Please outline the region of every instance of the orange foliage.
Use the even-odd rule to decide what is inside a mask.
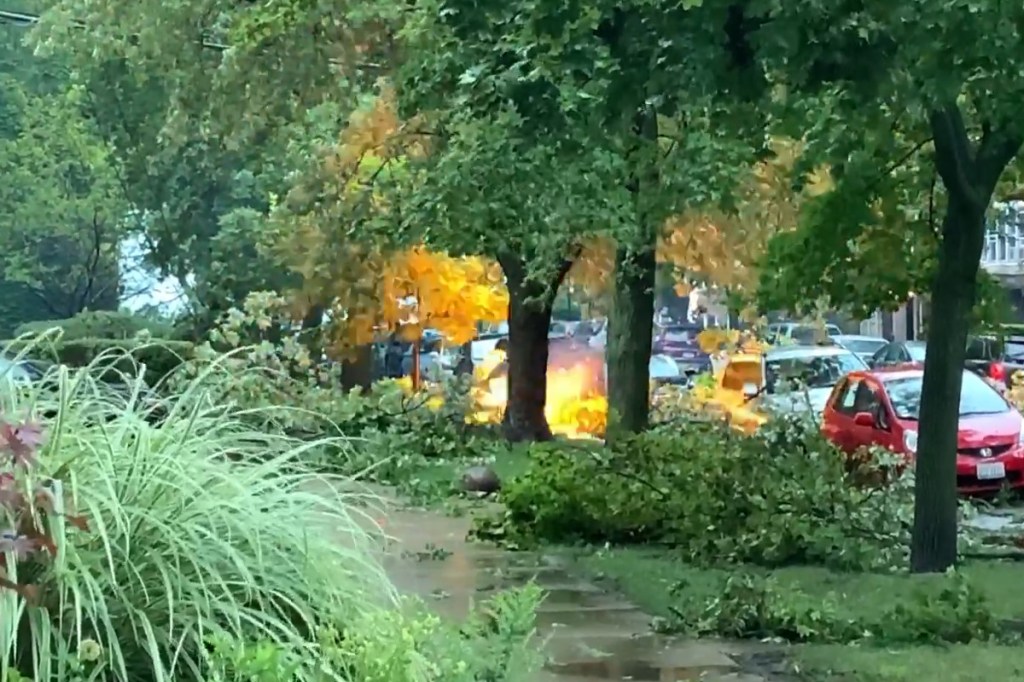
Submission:
[[[659,241],[657,254],[659,262],[673,265],[679,276],[705,276],[710,283],[729,288],[751,287],[756,280],[755,263],[772,235],[795,226],[802,200],[830,190],[832,180],[827,170],[819,169],[809,176],[802,193],[792,191],[792,172],[801,154],[802,144],[777,138],[772,145],[773,157],[754,166],[743,176],[737,189],[737,211],[729,212],[714,208],[673,216],[666,221]],[[569,275],[572,282],[592,293],[603,293],[611,283],[608,277],[614,266],[614,241],[605,237],[589,241]]]
[[[420,336],[425,328],[435,328],[457,345],[474,338],[477,322],[501,322],[507,316],[508,296],[498,264],[476,257],[458,258],[428,250],[422,246],[396,251],[384,235],[353,229],[358,222],[389,211],[374,182],[380,175],[401,173],[404,158],[424,153],[427,145],[396,115],[393,91],[385,87],[369,107],[355,113],[339,137],[338,144],[323,158],[315,173],[294,187],[283,207],[274,212],[275,237],[272,250],[283,263],[302,276],[302,288],[294,293],[300,317],[304,308],[317,303],[335,312],[332,318],[335,351],[341,353],[373,341],[382,331],[400,330],[409,339]]]

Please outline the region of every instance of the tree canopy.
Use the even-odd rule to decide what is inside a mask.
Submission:
[[[0,139],[0,216],[0,272],[7,283],[16,283],[30,293],[44,316],[50,319],[69,318],[84,310],[116,308],[120,296],[118,271],[121,239],[125,236],[130,210],[117,180],[117,162],[81,112],[81,92],[76,89],[61,95],[37,95],[22,89],[16,81],[8,80],[2,89],[11,121],[17,128],[17,133]]]

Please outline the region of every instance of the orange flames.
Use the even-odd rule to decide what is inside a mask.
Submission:
[[[607,421],[607,402],[603,389],[603,364],[595,357],[559,357],[555,353],[548,366],[545,415],[552,432],[570,438],[603,438]],[[477,411],[473,420],[479,423],[497,423],[501,421],[507,401],[507,376],[503,373],[489,379],[493,371],[505,361],[505,352],[495,349],[476,370],[478,388],[474,393]]]

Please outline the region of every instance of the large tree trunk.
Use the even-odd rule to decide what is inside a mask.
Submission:
[[[913,572],[940,572],[955,564],[957,553],[957,507],[956,460],[959,414],[959,404],[968,328],[975,297],[977,269],[984,227],[982,215],[964,206],[952,195],[944,222],[938,269],[932,288],[932,296],[936,306],[944,315],[932,326],[928,339],[920,412],[918,450],[916,460],[915,514],[911,563]]]
[[[526,266],[521,257],[510,254],[504,254],[498,258],[504,272],[509,293],[509,336],[507,356],[508,367],[507,382],[507,401],[502,426],[505,438],[511,442],[551,440],[552,434],[545,413],[547,385],[548,339],[554,297],[572,262],[568,260],[560,264],[551,282],[546,285],[527,278]]]
[[[354,357],[343,360],[341,370],[341,384],[343,389],[347,391],[357,387],[368,391],[373,384],[374,374],[373,349],[372,344],[366,344],[356,349]]]
[[[916,572],[942,572],[955,564],[957,556],[957,515],[956,462],[960,394],[968,328],[975,300],[977,276],[985,233],[984,216],[1000,175],[1021,147],[1021,136],[983,126],[983,136],[976,148],[972,145],[957,104],[931,112],[936,169],[947,191],[948,203],[943,223],[938,268],[931,292],[932,306],[943,313],[929,327],[920,413],[916,473],[914,526],[911,547],[911,571]]]
[[[614,433],[638,433],[647,427],[649,419],[650,361],[653,336],[654,298],[653,293],[656,265],[654,243],[634,248],[624,245],[619,246],[616,257],[613,303],[609,322],[607,359],[608,367],[609,437],[614,437]]]
[[[637,433],[648,427],[650,407],[650,357],[652,348],[656,268],[657,227],[648,206],[650,194],[658,183],[657,154],[657,115],[653,108],[648,107],[637,114],[634,131],[638,139],[634,162],[636,169],[629,185],[636,206],[637,234],[619,240],[616,258],[612,311],[609,320],[607,361],[609,415],[608,438],[612,439],[619,433]]]

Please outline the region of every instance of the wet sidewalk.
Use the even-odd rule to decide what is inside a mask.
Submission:
[[[742,656],[751,652],[736,645],[710,640],[689,640],[653,634],[649,631],[650,617],[625,599],[570,574],[565,564],[556,557],[506,551],[465,541],[471,520],[445,516],[435,512],[402,508],[392,501],[383,512],[384,531],[394,540],[384,564],[397,587],[405,593],[418,595],[434,606],[439,613],[456,618],[465,617],[472,603],[484,600],[496,591],[535,582],[548,594],[538,614],[539,636],[546,642],[549,663],[536,682],[595,682],[611,680],[658,681],[703,680],[709,682],[766,682],[762,676],[744,671],[739,661]]]

